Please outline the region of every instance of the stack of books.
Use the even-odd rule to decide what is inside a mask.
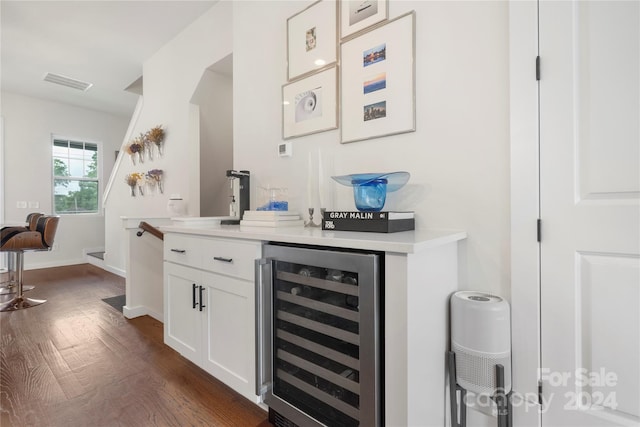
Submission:
[[[410,211],[400,212],[391,211],[371,212],[349,211],[325,211],[322,223],[322,230],[341,231],[352,231],[375,232],[388,233],[411,230],[415,230],[415,221],[414,212]]]
[[[269,227],[273,228],[290,227],[297,227],[304,226],[304,221],[298,213],[294,211],[256,211],[248,210],[244,212],[241,222],[240,223],[241,227]]]

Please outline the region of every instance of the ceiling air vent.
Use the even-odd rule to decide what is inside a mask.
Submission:
[[[44,82],[45,81],[65,86],[83,91],[85,91],[92,87],[93,84],[68,77],[57,74],[47,73],[44,78]]]

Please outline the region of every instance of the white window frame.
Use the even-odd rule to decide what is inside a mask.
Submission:
[[[51,150],[51,198],[51,210],[55,215],[72,216],[101,216],[103,213],[102,205],[103,183],[103,145],[101,141],[97,141],[86,138],[71,137],[57,134],[51,134],[50,148]],[[87,144],[95,144],[97,147],[98,160],[97,165],[98,169],[97,173],[98,189],[98,203],[96,212],[69,213],[61,212],[59,213],[55,211],[55,173],[53,165],[53,161],[54,157],[53,152],[54,142],[57,140],[64,141],[81,142]],[[74,180],[83,180],[82,177],[70,177]],[[93,181],[93,179],[85,179],[88,181]]]

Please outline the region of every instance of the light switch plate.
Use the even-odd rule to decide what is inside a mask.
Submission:
[[[27,202],[25,201],[18,201],[16,205],[17,208],[26,209],[27,207]]]
[[[29,201],[28,203],[28,207],[31,208],[35,208],[35,209],[39,208],[39,202],[35,201]]]

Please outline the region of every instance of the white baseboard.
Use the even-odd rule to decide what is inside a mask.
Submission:
[[[126,278],[126,271],[121,269],[116,268],[105,264],[101,268],[109,272],[124,278]]]
[[[82,252],[85,257],[88,253],[102,252],[106,251],[104,247],[96,247],[94,248],[84,248]]]
[[[91,264],[103,269],[104,270],[121,277],[126,278],[126,272],[127,271],[106,265],[98,265],[97,263],[89,262],[84,259],[72,259],[70,260],[60,261],[56,261],[44,263],[31,263],[24,266],[24,270],[32,270],[48,268],[67,266],[85,264]]]
[[[67,266],[73,265],[86,264],[86,261],[83,259],[70,259],[72,260],[56,261],[41,263],[33,263],[25,264],[24,270],[31,270],[47,268]]]
[[[98,258],[90,256],[85,256],[85,261],[86,263],[91,264],[97,267],[104,269],[104,264],[105,266],[104,260],[102,260]]]
[[[145,306],[141,306],[129,307],[125,305],[123,308],[123,313],[126,318],[130,319],[142,316],[147,315],[159,321],[164,323],[163,315],[152,310]]]

